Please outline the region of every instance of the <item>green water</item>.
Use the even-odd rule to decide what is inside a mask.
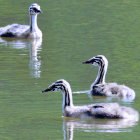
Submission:
[[[81,140],[90,139],[111,140],[126,139],[128,140],[133,139],[137,140],[140,136],[140,130],[139,121],[138,123],[110,120],[98,120],[88,121],[63,118],[61,109],[62,103],[62,95],[59,93],[55,93],[41,94],[41,91],[48,87],[49,84],[60,78],[66,79],[71,85],[73,91],[79,91],[88,90],[91,84],[96,77],[97,73],[97,68],[89,65],[82,65],[82,61],[89,59],[89,58],[98,54],[102,54],[106,56],[109,62],[109,66],[106,79],[108,81],[116,82],[127,85],[134,89],[136,93],[136,99],[132,102],[125,102],[121,100],[117,100],[120,104],[133,107],[140,112],[139,94],[140,90],[139,83],[140,79],[139,72],[140,64],[139,60],[140,44],[140,1],[138,0],[116,0],[73,0],[69,1],[61,0],[37,0],[36,2],[40,5],[43,12],[42,14],[38,16],[38,24],[43,33],[43,40],[38,42],[27,40],[0,40],[0,111],[0,139],[5,140],[53,140],[70,139]],[[14,23],[24,24],[28,24],[29,20],[28,13],[28,8],[33,1],[18,0],[0,0],[0,26],[3,26]],[[106,98],[95,98],[91,99],[87,94],[73,94],[74,102],[75,105],[80,105],[89,104],[95,102],[109,102],[114,101],[114,99]]]

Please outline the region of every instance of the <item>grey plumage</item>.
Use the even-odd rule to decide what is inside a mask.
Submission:
[[[0,30],[0,36],[3,37],[19,37],[24,36],[24,33],[25,35],[27,31],[28,31],[30,27],[31,26],[27,25],[13,24],[12,25],[8,25],[4,27],[1,27]]]
[[[42,93],[51,91],[58,92],[58,91],[62,92],[63,96],[63,104],[62,106],[63,116],[67,117],[82,118],[94,118],[111,119],[133,119],[138,120],[138,112],[134,109],[129,107],[121,106],[117,103],[99,103],[87,105],[81,106],[74,106],[73,104],[72,93],[71,88],[69,84],[66,80],[62,79],[61,79],[59,80],[58,80],[49,86],[46,90],[42,91]]]
[[[90,92],[91,90],[91,95],[96,96],[113,96],[113,97],[117,96],[122,97],[128,99],[133,99],[135,98],[135,94],[134,90],[130,88],[127,86],[123,85],[119,85],[116,83],[107,83],[105,82],[105,78],[108,66],[108,61],[105,56],[101,55],[98,55],[82,63],[85,64],[91,64],[95,66],[98,66],[99,67],[98,72],[98,74],[95,80],[91,85]]]
[[[4,27],[0,27],[0,36],[3,37],[7,37],[22,38],[40,38],[42,37],[42,33],[38,27],[37,24],[37,16],[40,12],[41,14],[41,10],[39,5],[35,3],[34,3],[29,7],[30,21],[30,25],[25,25],[15,24],[17,23],[9,25],[8,25]]]

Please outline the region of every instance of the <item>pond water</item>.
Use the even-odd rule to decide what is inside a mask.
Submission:
[[[78,140],[93,139],[115,140],[120,139],[139,139],[140,135],[140,127],[139,122],[134,122],[123,120],[82,120],[62,117],[62,95],[59,93],[53,93],[41,94],[41,91],[48,87],[53,82],[62,78],[68,81],[71,85],[73,91],[82,91],[89,90],[89,87],[96,77],[98,68],[90,65],[83,65],[82,62],[96,55],[101,54],[105,55],[109,62],[109,66],[107,74],[106,81],[111,82],[116,82],[120,84],[126,84],[135,90],[136,94],[135,100],[130,102],[119,99],[95,97],[91,98],[86,94],[83,93],[79,94],[73,93],[74,105],[82,105],[99,102],[118,102],[122,105],[133,107],[140,112],[140,88],[139,84],[140,78],[140,60],[139,56],[140,50],[140,7],[139,9],[140,1],[136,0],[131,1],[129,0],[106,1],[100,0],[76,0],[67,1],[63,0],[39,0],[35,1],[41,6],[43,13],[38,16],[38,25],[44,34],[42,40],[30,40],[20,39],[22,40],[0,38],[0,96],[0,139],[5,140],[33,140],[54,140],[59,139],[70,140],[74,139]],[[0,27],[5,26],[12,23],[29,24],[28,8],[33,1],[19,0],[0,0]]]

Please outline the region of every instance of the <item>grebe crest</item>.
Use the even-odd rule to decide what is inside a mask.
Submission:
[[[65,91],[66,89],[67,88],[70,92],[71,90],[71,89],[70,85],[67,81],[63,79],[60,79],[50,85],[47,90],[48,91],[44,91],[44,92],[51,91],[57,92],[61,91]]]
[[[34,15],[37,14],[42,13],[42,12],[39,5],[36,3],[35,3],[31,4],[31,6],[29,7],[29,11],[30,15]]]

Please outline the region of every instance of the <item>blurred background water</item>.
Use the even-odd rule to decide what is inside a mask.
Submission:
[[[140,112],[140,96],[139,94],[140,90],[139,83],[140,79],[139,72],[140,64],[139,60],[140,44],[140,7],[139,9],[140,1],[136,0],[116,0],[111,1],[109,0],[85,0],[73,0],[69,1],[61,0],[35,0],[37,1],[25,0],[0,0],[0,27],[5,26],[12,23],[29,24],[28,8],[33,2],[37,2],[41,7],[43,13],[38,16],[38,25],[44,34],[42,40],[8,39],[0,38],[0,109],[0,139],[7,140],[28,140],[35,139],[33,140],[73,139],[79,140],[92,139],[102,139],[106,140],[119,139],[139,139],[140,133],[139,134],[140,129],[139,122],[129,122],[122,120],[91,120],[89,121],[62,117],[62,95],[59,93],[55,93],[41,94],[41,91],[46,88],[53,82],[61,78],[67,80],[71,85],[73,91],[82,91],[89,90],[91,84],[96,77],[98,68],[88,65],[83,65],[82,61],[86,60],[95,55],[102,54],[106,56],[109,62],[109,66],[107,74],[106,81],[111,82],[116,82],[120,84],[126,84],[135,90],[136,94],[135,100],[131,102],[127,102],[118,99],[104,98],[99,97],[89,98],[88,94],[73,94],[74,104],[77,105],[81,105],[99,102],[113,102],[117,101],[122,105],[133,107]]]

